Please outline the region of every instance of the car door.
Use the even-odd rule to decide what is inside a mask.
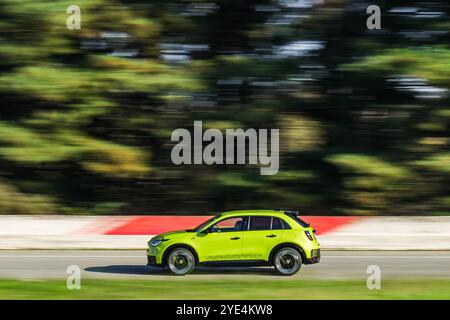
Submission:
[[[242,254],[242,258],[246,260],[268,260],[271,249],[280,242],[283,232],[283,226],[281,221],[278,217],[264,216],[250,216],[249,218],[248,231],[243,231]]]
[[[207,232],[198,234],[198,246],[197,244],[199,258],[201,262],[222,261],[241,260],[242,238],[242,229],[246,225],[247,217],[231,217],[223,219],[209,227]]]

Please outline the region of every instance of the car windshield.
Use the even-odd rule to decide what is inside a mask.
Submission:
[[[217,215],[207,220],[196,227],[192,229],[191,230],[196,232],[201,230],[202,229],[207,225],[214,220],[215,220],[221,215]]]

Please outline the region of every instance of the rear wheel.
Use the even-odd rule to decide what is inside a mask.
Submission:
[[[280,274],[287,275],[292,275],[298,272],[301,267],[302,263],[302,259],[300,253],[296,249],[289,247],[283,247],[276,252],[273,260],[273,264],[275,268]]]
[[[195,258],[192,252],[185,248],[174,248],[169,254],[167,258],[167,262],[166,264],[169,270],[172,274],[179,275],[184,275],[190,273],[194,269],[195,265]]]

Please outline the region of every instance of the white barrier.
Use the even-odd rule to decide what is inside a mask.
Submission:
[[[103,235],[103,231],[122,222],[130,217],[75,216],[0,216],[0,249],[140,249],[144,250],[151,235]],[[366,217],[335,229],[318,237],[323,250],[450,250],[450,217],[445,217]]]

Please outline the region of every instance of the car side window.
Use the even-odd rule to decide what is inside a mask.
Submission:
[[[262,230],[271,230],[272,218],[273,217],[267,216],[251,216],[250,219],[249,231]]]
[[[272,228],[270,229],[275,230],[280,230],[284,229],[284,227],[281,220],[280,219],[276,217],[272,217]]]
[[[241,231],[247,228],[247,225],[248,217],[232,217],[220,221],[212,226],[211,227],[211,232],[226,232]]]
[[[283,229],[291,229],[290,225],[285,221],[282,219],[280,219],[282,226],[283,224]]]

